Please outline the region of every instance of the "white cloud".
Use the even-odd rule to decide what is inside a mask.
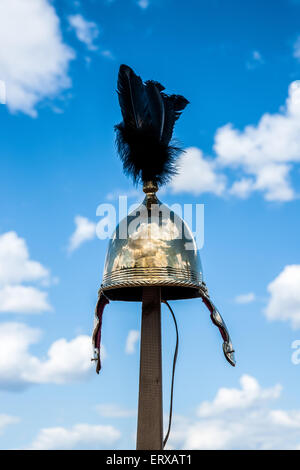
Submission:
[[[187,192],[196,195],[207,192],[221,196],[230,195],[245,199],[255,192],[261,192],[266,200],[283,202],[292,200],[298,197],[291,183],[291,172],[300,161],[300,81],[295,81],[290,84],[288,96],[284,107],[280,107],[280,112],[272,114],[266,113],[262,115],[257,125],[248,125],[242,130],[235,129],[231,123],[227,124],[216,131],[214,146],[216,158],[212,159],[205,157],[200,149],[193,147],[187,149],[185,154],[181,155],[179,159],[180,170],[178,175],[174,177],[169,187],[174,193]],[[233,177],[232,187],[227,187],[225,173],[228,169]],[[255,55],[258,61],[259,56]]]
[[[79,382],[86,379],[92,374],[94,369],[91,360],[91,341],[89,336],[85,335],[81,335],[69,341],[63,338],[56,341],[49,348],[46,358],[40,359],[36,356],[32,355],[29,350],[31,345],[39,342],[41,338],[41,331],[21,323],[10,322],[0,324],[0,388],[5,389],[20,390],[30,385],[35,384],[49,383],[60,384]],[[102,347],[102,358],[105,358],[105,351]]]
[[[136,351],[136,345],[140,338],[140,332],[136,330],[130,330],[127,337],[126,342],[125,350],[126,354],[134,354]]]
[[[119,200],[120,197],[135,198],[140,198],[141,196],[141,192],[134,188],[132,189],[125,190],[123,189],[117,189],[110,192],[106,195],[106,199],[109,201],[112,201]]]
[[[115,57],[113,53],[109,50],[103,50],[102,52],[101,50],[101,55],[107,59],[111,60],[115,60]]]
[[[7,426],[11,424],[15,424],[19,422],[20,420],[18,417],[12,416],[5,414],[0,414],[0,434],[2,434]]]
[[[100,415],[101,416],[107,418],[124,418],[131,417],[136,415],[136,410],[127,409],[120,406],[116,404],[111,404],[107,403],[109,404],[101,404],[96,406],[96,409]]]
[[[150,2],[148,1],[150,0],[138,0],[137,3],[140,8],[144,9],[148,8]]]
[[[135,0],[136,4],[137,5],[142,9],[147,9],[150,4],[150,0]],[[115,2],[115,0],[106,0],[106,3],[111,4]]]
[[[68,250],[71,252],[78,248],[80,245],[86,241],[91,240],[96,237],[96,223],[91,222],[87,218],[80,216],[75,216],[75,222],[76,228],[74,232],[71,236],[69,242]]]
[[[248,178],[241,178],[243,179],[234,182],[231,187],[229,191],[229,194],[236,196],[242,199],[244,199],[248,198],[251,193],[255,188],[255,186],[254,181]]]
[[[239,295],[235,297],[235,302],[239,304],[245,304],[253,302],[256,298],[255,294],[253,292],[249,292],[251,293],[243,294]]]
[[[270,409],[271,402],[279,398],[281,386],[277,385],[268,389],[262,388],[254,377],[245,375],[241,377],[241,388],[223,388],[218,391],[215,398],[210,402],[204,402],[198,407],[197,416],[192,419],[188,419],[181,417],[175,417],[170,439],[170,446],[177,448],[191,449],[296,449],[300,443],[300,410],[287,411],[279,409]]]
[[[21,238],[14,232],[8,232],[0,235],[0,312],[31,313],[36,313],[49,310],[51,309],[47,299],[47,292],[42,291],[38,288],[21,284],[31,282],[39,282],[46,286],[51,282],[49,270],[44,267],[41,263],[30,259],[29,252],[25,240]]]
[[[32,383],[49,383],[62,384],[82,381],[88,378],[94,371],[93,363],[91,365],[91,338],[87,335],[81,335],[69,341],[63,338],[55,341],[50,347],[48,351],[46,360],[36,360],[32,371],[29,368],[24,377]],[[101,356],[102,360],[106,358],[105,348],[101,345]]]
[[[77,15],[72,15],[68,17],[69,23],[74,30],[78,40],[82,42],[86,45],[89,50],[96,50],[99,48],[94,44],[94,40],[99,36],[99,30],[97,24],[93,22],[87,21],[81,14],[75,14]]]
[[[217,173],[216,165],[214,161],[212,160],[205,159],[201,150],[194,147],[190,147],[179,157],[179,173],[171,180],[170,187],[173,193],[185,192],[189,192],[195,195],[207,192],[213,193],[220,196],[224,191],[225,187],[225,180],[224,176]]]
[[[37,115],[36,107],[38,103],[46,98],[53,98],[71,85],[68,70],[69,63],[74,57],[74,52],[63,42],[59,19],[52,4],[49,0],[0,0],[0,42],[2,46],[0,50],[0,79],[6,82],[6,100],[8,108],[13,112],[21,111],[33,117]]]
[[[289,86],[289,94],[285,107],[280,113],[270,114],[266,113],[261,118],[257,126],[250,125],[245,127],[243,131],[238,131],[230,123],[219,129],[216,134],[214,148],[218,157],[217,163],[225,168],[231,168],[243,171],[247,178],[235,183],[231,189],[232,193],[245,198],[252,191],[259,191],[263,192],[265,199],[272,201],[288,201],[294,199],[296,195],[290,181],[290,173],[293,165],[300,162],[300,81],[295,81]]]
[[[40,431],[38,435],[29,448],[35,450],[61,450],[92,449],[96,450],[100,448],[107,449],[118,441],[121,436],[120,431],[109,425],[100,425],[78,424],[70,428],[59,427],[45,428]]]
[[[261,53],[259,51],[255,50],[252,55],[253,55],[253,59],[257,61],[261,61],[263,60],[262,57]]]
[[[271,399],[275,399],[279,397],[281,390],[281,386],[279,385],[269,389],[262,389],[256,379],[248,375],[243,375],[240,380],[241,389],[233,389],[223,388],[219,389],[214,400],[211,402],[203,402],[198,408],[197,415],[202,418],[210,417],[219,415],[228,411],[232,412],[235,410],[248,409],[255,405],[257,406],[260,402]]]
[[[27,246],[25,240],[21,238],[14,232],[6,232],[0,236],[0,285],[12,284],[16,284],[24,282],[41,280],[49,277],[49,271],[40,264],[39,262],[30,260]]]
[[[265,312],[266,317],[270,320],[277,320],[290,322],[293,328],[300,328],[300,265],[287,265],[281,272],[267,287],[270,297]]]
[[[0,80],[0,104],[6,104],[6,85],[4,81]]]
[[[300,35],[299,35],[296,40],[293,46],[293,55],[296,59],[300,60]]]
[[[47,297],[47,292],[40,291],[40,290],[34,287],[24,286],[18,285],[16,286],[5,286],[0,289],[0,312],[21,313],[37,313],[51,310],[51,307],[48,302]]]
[[[250,70],[252,70],[256,68],[260,65],[264,64],[264,60],[260,52],[256,50],[255,50],[253,51],[252,51],[250,59],[246,62],[246,67]]]

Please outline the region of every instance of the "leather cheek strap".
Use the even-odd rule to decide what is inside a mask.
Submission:
[[[97,303],[95,311],[95,321],[94,330],[92,336],[92,340],[94,351],[94,356],[91,360],[96,362],[96,373],[99,374],[101,367],[101,359],[100,355],[101,341],[102,319],[105,306],[109,303],[109,299],[105,295],[101,289],[100,289]]]
[[[217,326],[221,334],[223,341],[223,350],[226,360],[234,367],[236,363],[233,346],[231,340],[228,330],[224,321],[218,310],[207,295],[200,291],[200,293],[202,300],[209,310],[211,319],[213,324]]]
[[[223,340],[223,351],[226,359],[233,367],[236,364],[233,346],[231,340],[228,330],[224,321],[218,310],[210,299],[208,295],[201,291],[200,294],[202,300],[209,310],[211,319],[214,325],[218,327]],[[95,323],[92,340],[94,351],[94,358],[91,360],[96,362],[96,371],[99,375],[101,368],[101,359],[100,354],[102,321],[104,309],[109,302],[109,300],[101,289],[100,289],[97,303],[95,311]]]

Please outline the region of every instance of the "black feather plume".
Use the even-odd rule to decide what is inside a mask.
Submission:
[[[123,119],[121,123],[115,126],[117,136],[116,140],[119,154],[122,161],[125,173],[133,177],[134,183],[152,181],[159,185],[166,183],[176,172],[176,160],[181,149],[170,144],[176,120],[180,117],[181,113],[189,102],[182,95],[168,95],[163,92],[164,88],[160,83],[151,80],[144,83],[140,77],[135,74],[131,68],[125,65],[121,65],[119,70],[117,90]]]

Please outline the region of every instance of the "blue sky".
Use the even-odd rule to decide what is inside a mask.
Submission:
[[[167,204],[201,203],[205,205],[205,242],[201,254],[206,283],[229,328],[236,351],[237,367],[233,370],[223,358],[220,338],[200,300],[172,302],[180,330],[180,347],[174,394],[174,427],[168,444],[173,448],[300,448],[299,358],[297,354],[300,323],[299,186],[300,136],[300,47],[300,2],[283,0],[267,1],[92,0],[84,1],[2,0],[0,7],[0,80],[6,85],[6,104],[0,104],[1,141],[0,216],[0,448],[134,449],[135,441],[139,359],[137,333],[140,327],[140,304],[112,302],[106,309],[103,324],[104,361],[101,373],[97,377],[90,361],[94,309],[108,241],[95,237],[96,209],[100,203],[116,202],[116,194],[128,194],[130,204],[142,199],[124,175],[115,149],[113,126],[121,120],[115,89],[119,64],[126,63],[144,78],[160,80],[170,92],[182,93],[190,102],[176,128],[176,136],[187,151],[181,158],[184,168],[160,197]],[[168,413],[170,375],[175,336],[168,311],[163,309],[164,409]]]

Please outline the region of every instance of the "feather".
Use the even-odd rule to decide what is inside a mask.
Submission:
[[[118,152],[123,163],[124,172],[133,178],[134,183],[152,181],[159,185],[166,184],[176,172],[176,160],[180,151],[178,147],[170,144],[176,120],[180,117],[181,113],[188,103],[186,99],[179,95],[168,95],[164,93],[164,87],[158,82],[150,80],[143,83],[142,79],[134,73],[132,69],[125,65],[121,65],[119,70],[117,90],[123,121],[115,127]]]
[[[157,82],[152,81],[148,81],[144,84],[146,85],[146,89],[149,105],[151,117],[151,123],[156,130],[157,136],[160,139],[162,136],[164,126],[165,114],[165,110],[163,98],[160,92],[165,88]]]
[[[167,144],[169,143],[172,137],[173,132],[175,123],[179,118],[183,110],[189,102],[183,97],[179,95],[173,95],[169,96],[165,94],[163,96],[164,100],[165,112],[166,116],[163,133],[162,138],[163,142]]]
[[[145,88],[141,79],[126,65],[121,65],[118,78],[118,91],[119,101],[124,122],[132,127],[136,126],[136,128],[142,127],[144,114],[146,107],[146,97]]]

